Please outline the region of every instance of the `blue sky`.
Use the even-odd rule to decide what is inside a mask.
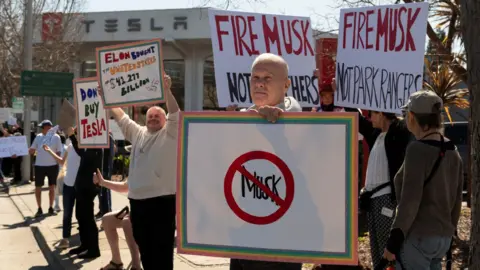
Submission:
[[[310,16],[315,27],[324,30],[331,30],[339,27],[334,18],[339,18],[338,0],[265,0],[257,2],[253,0],[230,0],[235,4],[229,6],[229,9],[236,10],[290,15],[303,16]],[[176,0],[172,1],[160,0],[136,0],[132,1],[122,0],[86,0],[86,4],[84,8],[85,12],[104,11],[137,10],[154,9],[164,9],[187,8],[205,6],[224,8],[227,0]]]

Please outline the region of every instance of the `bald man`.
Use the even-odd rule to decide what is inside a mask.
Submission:
[[[126,139],[132,143],[132,148],[130,156],[130,161],[128,183],[128,196],[130,201],[131,211],[130,218],[134,237],[140,252],[142,264],[145,270],[173,270],[174,250],[175,215],[175,205],[177,154],[178,121],[180,109],[170,89],[171,85],[171,80],[169,76],[164,76],[166,101],[168,116],[162,108],[156,106],[149,108],[146,114],[146,126],[141,126],[136,123],[120,108],[112,108],[109,113],[114,117]]]
[[[299,103],[292,97],[285,96],[291,83],[288,77],[288,65],[282,57],[270,53],[266,53],[258,56],[252,64],[250,82],[250,92],[254,105],[249,108],[241,111],[255,111],[271,122],[276,122],[283,112],[301,112],[302,109]],[[230,270],[302,270],[302,264],[298,263],[288,263],[261,261],[231,259],[230,266]]]

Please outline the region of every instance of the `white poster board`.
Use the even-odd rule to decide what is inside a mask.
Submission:
[[[163,67],[161,39],[148,41],[123,44],[98,48],[96,49],[97,71],[97,75],[99,83],[102,87],[104,104],[105,108],[155,103],[164,102]]]
[[[0,108],[0,122],[7,122],[11,116],[11,108]]]
[[[357,135],[358,113],[340,113],[333,115],[310,113],[287,113],[274,125],[255,115],[245,113],[185,112],[180,123],[178,162],[177,211],[177,248],[179,253],[235,258],[276,260],[281,261],[352,265],[357,265],[357,223],[358,177],[357,171],[358,145]]]
[[[421,89],[423,82],[425,45],[428,11],[428,2],[346,9],[341,9],[336,64],[336,81],[335,106],[350,107],[377,111],[398,113],[411,94]]]
[[[117,140],[125,140],[125,138],[120,128],[116,122],[115,120],[111,119],[109,121],[109,126],[110,130],[112,133],[114,139]]]
[[[21,97],[13,97],[12,100],[12,113],[23,113],[24,111],[24,99]]]
[[[106,111],[103,106],[102,101],[97,89],[98,85],[96,78],[85,78],[83,79],[77,79],[73,81],[74,87],[74,102],[76,107],[77,125],[78,148],[109,148],[109,134],[108,119]]]
[[[6,137],[0,138],[0,158],[10,157],[14,155],[19,156],[23,156],[28,155],[28,148],[26,138],[25,136],[8,136],[10,137]]]
[[[214,59],[216,87],[219,106],[224,107],[235,104],[241,107],[247,107],[252,105],[250,94],[250,74],[253,61],[260,53],[272,53],[282,56],[289,65],[289,77],[291,81],[291,86],[286,94],[295,98],[304,107],[319,106],[318,81],[312,76],[315,69],[315,43],[313,37],[310,18],[306,17],[263,14],[209,9],[209,19]]]

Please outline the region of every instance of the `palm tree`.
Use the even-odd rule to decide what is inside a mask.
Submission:
[[[442,61],[432,61],[427,58],[425,59],[426,79],[424,82],[424,89],[434,91],[438,96],[442,98],[446,115],[451,123],[453,121],[450,112],[450,107],[457,107],[463,109],[469,108],[469,102],[466,97],[468,94],[468,89],[464,88],[458,88],[459,84],[462,83],[461,77],[451,71],[449,64]],[[435,62],[435,65],[434,65],[430,62]]]

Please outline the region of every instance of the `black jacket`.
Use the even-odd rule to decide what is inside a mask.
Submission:
[[[391,195],[393,200],[395,197],[395,191],[393,182],[396,174],[403,163],[407,146],[412,139],[412,135],[408,130],[404,120],[393,120],[385,136],[385,148],[389,169],[389,178],[392,191]],[[359,120],[359,131],[365,139],[371,151],[376,141],[382,130],[374,128],[371,122],[362,115],[360,113]]]
[[[97,192],[97,186],[93,182],[93,173],[96,172],[97,168],[100,169],[102,168],[102,149],[78,149],[78,142],[75,135],[69,137],[71,141],[72,145],[74,149],[81,159],[77,175],[75,182],[75,189],[80,192]]]

